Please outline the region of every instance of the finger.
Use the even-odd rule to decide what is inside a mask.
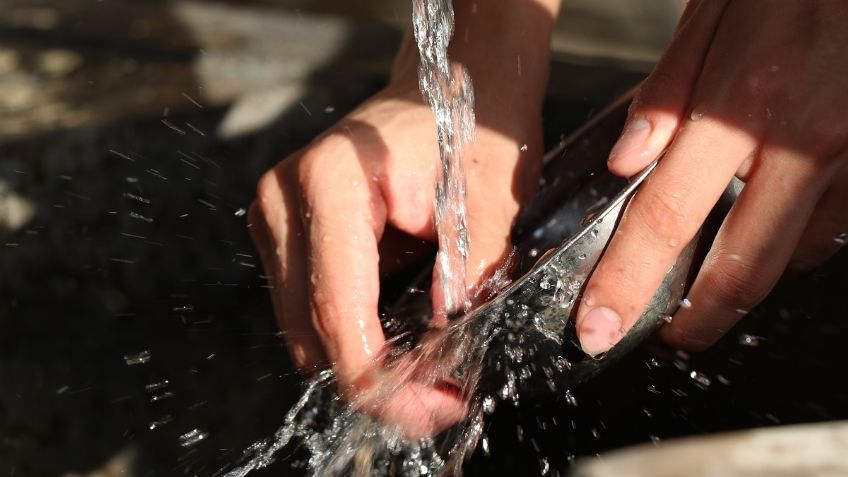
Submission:
[[[762,165],[747,184],[721,229],[697,277],[689,296],[691,307],[679,309],[671,323],[663,328],[662,337],[673,346],[692,351],[702,350],[712,345],[752,308],[764,299],[783,273],[826,184],[821,174],[799,153],[771,146],[765,146],[758,160]]]
[[[312,320],[329,357],[333,361],[338,379],[347,386],[354,385],[359,377],[370,368],[376,355],[383,347],[384,337],[377,315],[377,305],[379,290],[378,252],[377,245],[385,224],[385,210],[374,184],[365,174],[348,140],[331,138],[304,156],[298,167],[297,176],[303,194],[301,212],[307,243],[309,296],[312,300]]]
[[[690,120],[658,166],[631,201],[609,245],[586,287],[577,316],[577,331],[583,349],[587,354],[594,355],[604,352],[620,340],[644,311],[668,270],[673,266],[682,250],[693,237],[729,182],[742,160],[756,148],[757,140],[749,133],[716,119],[717,115],[709,115],[697,120]]]
[[[541,166],[543,143],[541,135],[527,133],[511,137],[481,128],[480,134],[487,134],[487,150],[514,151],[512,155],[504,154],[493,157],[478,150],[474,142],[465,148],[465,166],[467,185],[467,230],[470,244],[466,264],[466,289],[471,291],[470,305],[475,305],[487,298],[489,290],[484,286],[487,279],[504,265],[512,250],[512,244],[510,234],[513,222],[521,207],[533,198],[537,189]],[[441,310],[445,308],[441,291],[442,279],[434,272],[432,297],[435,310]],[[444,314],[435,314],[435,325],[443,324]]]
[[[398,376],[382,369],[377,359],[383,349],[385,340],[377,312],[379,293],[379,263],[378,243],[383,233],[387,215],[379,186],[358,160],[350,142],[345,140],[331,140],[330,145],[320,148],[320,155],[305,157],[298,172],[299,181],[303,188],[304,206],[302,210],[311,261],[309,274],[311,287],[313,321],[334,367],[341,391],[356,407],[394,426],[407,437],[423,437],[434,433],[464,418],[465,407],[456,395],[433,385],[438,377],[430,376],[422,382],[415,376]]]
[[[632,104],[621,137],[611,151],[608,163],[609,171],[621,176],[631,176],[643,169],[659,155],[671,141],[689,107],[689,102],[720,20],[729,0],[690,2],[681,20],[672,42],[649,77],[643,82]]]
[[[263,175],[257,189],[257,199],[251,207],[248,218],[250,232],[260,254],[268,281],[273,305],[286,343],[294,363],[300,370],[309,371],[326,365],[326,357],[319,339],[309,319],[309,303],[307,299],[306,246],[298,211],[298,205],[293,180],[284,186],[290,166],[287,162]]]
[[[789,265],[789,269],[795,271],[809,270],[823,263],[848,243],[848,195],[848,153],[843,153],[843,157],[840,163],[845,164],[834,179],[831,185],[819,201]]]

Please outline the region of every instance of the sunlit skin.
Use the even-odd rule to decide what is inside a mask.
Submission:
[[[591,354],[604,352],[632,327],[682,248],[691,239],[734,174],[746,182],[745,189],[724,224],[688,296],[691,306],[681,308],[660,334],[669,344],[692,352],[707,349],[766,296],[786,269],[808,269],[823,262],[843,245],[835,237],[848,229],[848,122],[846,118],[848,77],[848,30],[848,4],[838,0],[788,2],[777,0],[692,0],[684,13],[673,41],[640,91],[630,111],[625,133],[607,162],[611,171],[624,177],[637,173],[668,146],[668,153],[634,200],[587,288],[576,318],[583,349]]]
[[[692,237],[731,177],[738,175],[747,186],[726,221],[688,296],[693,306],[681,309],[660,334],[669,344],[689,351],[706,349],[765,297],[786,268],[808,269],[824,261],[842,246],[834,237],[848,230],[848,120],[844,119],[848,106],[848,4],[841,0],[691,0],[683,14],[675,38],[650,77],[642,84],[620,141],[609,158],[609,170],[624,177],[636,174],[667,147],[668,153],[635,198],[587,288],[577,314],[577,330],[585,352],[594,356],[614,345],[635,322],[683,246]],[[380,276],[409,253],[429,248],[420,241],[433,242],[433,187],[438,156],[434,122],[416,87],[417,54],[408,37],[399,54],[389,86],[302,150],[283,161],[262,178],[250,217],[251,230],[271,281],[273,305],[295,363],[304,371],[333,366],[343,395],[361,409],[379,417],[410,438],[429,436],[463,419],[467,406],[450,387],[435,379],[416,382],[384,397],[380,385],[393,377],[375,361],[386,341],[376,315]],[[469,68],[477,94],[477,139],[466,152],[470,252],[468,284],[471,288],[495,268],[509,250],[509,230],[517,211],[533,196],[541,153],[541,107],[548,71],[550,32],[560,2],[551,0],[454,0],[458,21],[450,58]]]
[[[439,158],[434,118],[419,92],[417,75],[418,51],[408,35],[396,61],[389,86],[357,109],[329,131],[267,173],[259,183],[257,200],[250,212],[251,231],[260,250],[267,273],[272,276],[274,307],[295,363],[305,371],[333,365],[342,394],[355,405],[396,427],[409,438],[429,436],[464,418],[466,406],[446,381],[426,377],[395,390],[396,379],[375,363],[385,341],[377,310],[380,270],[387,271],[409,252],[426,250],[421,241],[436,242],[433,220],[434,187]],[[548,73],[548,52],[554,12],[528,0],[500,0],[496,3],[456,1],[456,31],[449,57],[468,68],[473,79],[477,104],[477,138],[464,152],[468,199],[468,230],[472,241],[469,252],[467,285],[471,288],[497,267],[510,250],[509,230],[520,205],[532,198],[537,183],[542,153],[541,106]],[[408,248],[398,247],[399,235],[417,238]]]

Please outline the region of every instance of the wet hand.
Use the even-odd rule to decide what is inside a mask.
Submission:
[[[644,311],[655,291],[683,248],[691,240],[734,174],[747,184],[725,221],[688,295],[690,306],[682,307],[660,334],[671,345],[688,350],[702,350],[713,344],[753,307],[763,300],[787,268],[807,269],[823,262],[844,245],[848,224],[848,122],[844,117],[848,107],[848,55],[848,3],[836,0],[806,0],[802,2],[727,0],[690,0],[670,47],[638,93],[622,135],[609,158],[609,170],[621,176],[635,175],[667,147],[667,152],[654,173],[636,195],[586,289],[577,316],[578,335],[584,350],[591,355],[603,353],[620,340]]]
[[[397,74],[401,77],[304,149],[283,161],[262,178],[249,218],[252,233],[270,281],[274,307],[293,360],[303,371],[333,366],[342,395],[355,406],[394,426],[410,439],[432,435],[465,418],[466,405],[447,383],[451,376],[399,376],[379,363],[386,341],[377,313],[381,268],[391,267],[399,256],[432,250],[435,237],[433,218],[435,176],[439,169],[435,124],[430,108],[423,104],[414,76]],[[464,152],[468,197],[468,227],[471,244],[468,265],[470,288],[496,266],[510,250],[509,232],[520,203],[532,197],[537,181],[542,148],[540,113],[543,81],[532,98],[509,98],[508,94],[526,94],[517,88],[506,91],[490,88],[484,80],[477,83],[478,98],[489,98],[489,104],[478,107],[477,139]],[[505,101],[515,101],[516,107],[504,107]],[[421,374],[432,374],[437,365]]]

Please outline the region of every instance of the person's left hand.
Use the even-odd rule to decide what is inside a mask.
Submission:
[[[608,159],[611,172],[629,177],[642,169],[668,147],[666,155],[635,197],[585,291],[577,316],[578,335],[585,353],[595,356],[617,343],[641,315],[670,267],[695,234],[734,174],[747,184],[723,225],[688,295],[690,306],[680,308],[661,336],[674,347],[697,351],[709,347],[768,294],[787,267],[805,269],[822,263],[844,245],[848,224],[848,48],[848,3],[840,0],[690,0],[671,45],[636,97],[623,134]]]

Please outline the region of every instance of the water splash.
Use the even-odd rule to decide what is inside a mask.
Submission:
[[[247,449],[238,467],[228,473],[226,477],[243,477],[253,470],[272,464],[275,455],[295,437],[309,452],[308,470],[313,475],[404,475],[417,476],[461,474],[461,464],[475,447],[482,433],[484,411],[492,412],[494,405],[491,395],[483,399],[475,394],[480,375],[487,336],[472,336],[470,319],[460,318],[439,329],[431,329],[413,344],[400,335],[379,360],[392,379],[380,380],[375,391],[377,405],[390,399],[412,382],[430,387],[440,385],[446,376],[457,389],[468,408],[466,420],[436,438],[414,441],[404,440],[401,432],[358,409],[357,398],[343,401],[333,389],[335,379],[331,371],[324,371],[309,382],[301,399],[291,408],[283,424],[273,437],[256,443]],[[439,243],[434,275],[441,287],[442,305],[433,313],[444,316],[466,312],[473,302],[486,301],[509,283],[508,272],[513,256],[471,294],[466,287],[466,265],[469,247],[465,207],[466,191],[461,150],[474,136],[473,90],[468,72],[460,66],[450,65],[447,50],[454,27],[454,13],[450,0],[413,0],[413,28],[420,55],[419,86],[435,117],[441,168],[436,186],[435,221]]]
[[[414,476],[461,475],[461,466],[465,459],[475,448],[483,430],[483,412],[493,410],[494,403],[490,397],[482,399],[474,394],[480,373],[481,354],[476,352],[477,340],[468,339],[470,320],[459,319],[445,328],[431,330],[411,349],[391,349],[383,358],[387,370],[394,378],[380,381],[376,393],[379,401],[387,400],[414,381],[429,386],[434,385],[447,369],[456,380],[468,405],[468,416],[465,421],[436,437],[412,441],[404,438],[401,429],[394,428],[357,409],[356,398],[350,403],[343,401],[334,389],[335,379],[331,370],[324,371],[308,382],[305,392],[288,413],[283,424],[272,437],[255,443],[246,449],[239,463],[225,475],[229,477],[244,477],[253,470],[266,467],[274,462],[275,455],[294,439],[309,452],[308,470],[310,475],[331,476],[407,475]]]

